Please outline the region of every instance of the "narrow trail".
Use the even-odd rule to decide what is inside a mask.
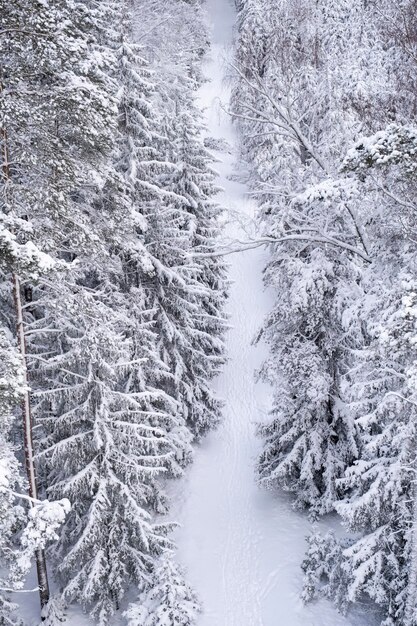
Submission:
[[[254,372],[265,357],[265,348],[252,346],[251,342],[271,304],[271,298],[262,287],[262,270],[266,262],[265,251],[257,249],[230,256],[230,277],[233,282],[228,307],[232,328],[227,337],[228,362],[217,384],[219,395],[225,400],[224,421],[217,431],[210,434],[196,451],[196,461],[181,486],[171,516],[182,524],[175,537],[178,547],[178,558],[188,571],[188,578],[203,602],[204,611],[198,626],[369,626],[371,618],[357,615],[348,619],[339,615],[329,603],[323,602],[304,607],[299,598],[302,582],[301,563],[310,526],[306,517],[292,511],[289,498],[284,495],[277,497],[259,489],[255,482],[254,465],[261,445],[255,434],[255,422],[263,420],[270,404],[270,390],[262,384],[255,384]],[[226,236],[243,238],[246,230],[252,228],[256,207],[246,194],[245,186],[230,179],[238,165],[237,138],[229,116],[222,110],[229,104],[230,90],[224,78],[228,70],[227,61],[232,56],[232,43],[236,14],[231,0],[207,0],[206,6],[211,26],[211,48],[203,68],[208,81],[200,90],[199,103],[204,111],[209,137],[226,140],[230,146],[230,151],[212,153],[218,158],[219,185],[225,190],[217,197],[219,202],[229,213]]]

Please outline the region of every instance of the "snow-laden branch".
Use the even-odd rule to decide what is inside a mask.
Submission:
[[[385,397],[396,397],[402,400],[403,401],[408,403],[414,406],[417,406],[417,402],[413,401],[399,393],[391,391],[386,394]]]
[[[0,223],[0,250],[4,258],[10,262],[19,264],[25,270],[34,275],[52,270],[57,265],[56,261],[46,254],[41,251],[30,241],[24,244],[19,244],[15,235]]]
[[[415,211],[417,206],[409,200],[402,198],[395,194],[378,181],[375,176],[370,176],[370,178],[374,183],[376,185],[377,189],[400,206]]]
[[[331,170],[321,155],[315,148],[303,132],[298,122],[292,119],[290,107],[285,107],[282,101],[282,97],[277,100],[273,98],[260,77],[252,73],[254,83],[234,64],[230,64],[244,82],[254,91],[269,102],[276,116],[275,118],[246,103],[242,103],[242,106],[252,114],[248,116],[232,110],[228,112],[231,116],[271,125],[277,129],[277,133],[283,135],[291,137],[294,141],[298,142],[317,164],[328,177],[331,177]],[[365,255],[367,261],[369,261],[369,246],[367,242],[367,238],[360,220],[354,208],[344,201],[342,205],[347,211],[351,218],[358,237],[363,247]]]
[[[361,249],[326,235],[320,234],[316,235],[300,234],[295,234],[276,238],[272,237],[264,237],[257,239],[246,241],[235,240],[235,245],[230,245],[229,247],[206,253],[196,252],[189,255],[195,258],[208,258],[221,257],[261,247],[265,245],[276,244],[298,241],[316,243],[316,244],[331,245],[348,251],[358,256],[367,263],[371,263],[371,257]]]
[[[18,28],[9,28],[0,31],[0,36],[9,35],[12,33],[16,33],[25,35],[30,36],[36,36],[38,37],[43,36],[47,36],[48,34],[46,31],[44,32]]]
[[[19,589],[3,587],[0,587],[0,591],[11,593],[28,593],[39,592],[39,587],[36,587],[32,589]]]

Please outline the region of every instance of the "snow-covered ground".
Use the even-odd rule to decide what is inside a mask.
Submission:
[[[178,558],[188,570],[188,579],[197,591],[204,605],[200,626],[324,626],[371,625],[371,616],[358,615],[345,618],[338,614],[329,603],[322,601],[305,607],[300,600],[302,581],[301,563],[310,526],[306,517],[292,510],[289,498],[284,494],[279,496],[260,490],[255,482],[254,467],[260,444],[255,434],[255,422],[264,418],[270,404],[270,390],[262,384],[255,384],[254,372],[265,356],[265,347],[251,345],[252,340],[271,304],[271,296],[263,290],[261,273],[265,262],[265,251],[258,249],[230,255],[230,277],[233,282],[228,310],[232,327],[227,339],[229,361],[218,382],[219,395],[225,400],[224,421],[217,431],[209,435],[196,452],[195,462],[180,489],[171,517],[183,525],[177,532]],[[208,18],[211,22],[212,46],[203,68],[209,81],[200,90],[200,102],[205,111],[209,136],[226,139],[231,147],[231,153],[213,152],[221,161],[217,166],[220,184],[225,190],[218,197],[219,201],[229,212],[226,237],[245,238],[247,231],[252,232],[255,206],[246,194],[245,186],[229,178],[239,167],[236,135],[229,116],[224,111],[228,104],[230,89],[223,77],[229,72],[227,63],[233,53],[232,42],[236,14],[231,0],[207,0]]]

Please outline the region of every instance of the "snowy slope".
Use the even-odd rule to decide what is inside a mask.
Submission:
[[[265,262],[265,251],[251,250],[230,256],[230,276],[233,282],[228,310],[232,327],[227,342],[229,361],[218,383],[219,395],[225,399],[224,422],[218,430],[210,435],[196,452],[196,460],[183,484],[170,518],[180,520],[182,526],[176,535],[179,560],[187,567],[189,579],[205,604],[200,626],[314,626],[371,625],[371,618],[359,615],[342,618],[329,603],[322,602],[304,607],[299,599],[302,582],[301,562],[310,525],[306,517],[294,512],[286,495],[276,496],[258,489],[254,479],[254,465],[260,446],[255,434],[254,422],[261,420],[270,405],[269,389],[254,382],[254,372],[265,356],[265,348],[252,346],[251,342],[271,304],[270,297],[263,289],[261,272]],[[253,218],[256,207],[245,194],[245,187],[229,178],[236,169],[237,142],[230,118],[222,108],[221,103],[227,108],[230,91],[223,78],[228,71],[227,61],[232,55],[232,36],[236,16],[230,0],[207,0],[208,17],[212,23],[212,47],[204,69],[209,81],[200,90],[200,102],[205,111],[209,137],[224,138],[230,143],[232,154],[213,152],[222,161],[217,166],[220,184],[225,190],[217,199],[230,211],[226,236],[244,238],[247,231],[253,232]]]

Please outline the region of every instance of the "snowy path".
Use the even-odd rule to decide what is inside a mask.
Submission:
[[[218,383],[219,395],[225,399],[224,421],[218,430],[210,435],[196,451],[196,460],[184,482],[180,484],[181,491],[171,516],[183,525],[176,535],[179,559],[188,569],[188,577],[203,601],[204,610],[199,626],[316,626],[369,625],[371,620],[358,617],[342,618],[329,604],[321,602],[305,608],[299,600],[302,578],[300,566],[310,525],[305,517],[292,511],[289,501],[284,495],[278,498],[257,488],[254,478],[254,465],[260,444],[255,435],[254,422],[259,421],[268,409],[270,392],[264,385],[254,383],[254,371],[265,356],[264,349],[252,346],[251,341],[271,303],[262,286],[261,270],[265,263],[265,251],[254,250],[230,256],[230,276],[233,282],[228,310],[232,327],[227,339],[229,361]],[[234,154],[214,153],[222,162],[217,165],[219,183],[225,190],[219,197],[219,202],[232,212],[226,235],[244,237],[243,229],[245,224],[251,225],[255,207],[245,194],[245,186],[228,179],[234,170],[237,152],[235,135],[229,117],[221,109],[220,102],[227,105],[230,93],[223,80],[231,52],[232,35],[236,16],[230,0],[207,0],[208,15],[212,23],[212,47],[204,69],[209,82],[201,88],[200,103],[205,110],[209,136],[227,139]]]

